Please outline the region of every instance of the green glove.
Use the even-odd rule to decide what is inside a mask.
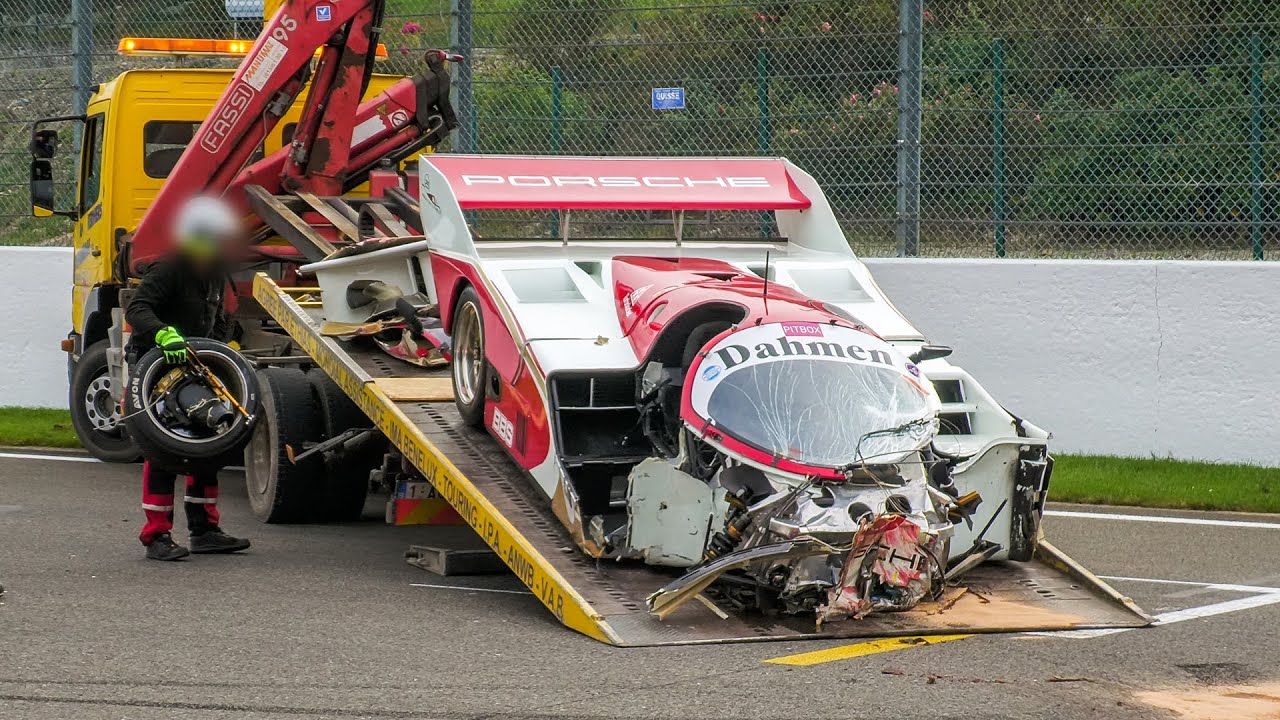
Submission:
[[[155,336],[156,345],[163,350],[166,362],[170,364],[181,364],[187,361],[187,341],[173,326],[167,326],[158,331]]]

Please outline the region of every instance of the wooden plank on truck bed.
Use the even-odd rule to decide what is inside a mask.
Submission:
[[[452,380],[449,376],[443,377],[431,377],[379,378],[373,382],[393,401],[450,402],[454,400]]]

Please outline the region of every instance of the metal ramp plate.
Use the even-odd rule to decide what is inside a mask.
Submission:
[[[731,616],[724,620],[699,603],[689,603],[661,622],[646,611],[645,597],[675,577],[675,573],[637,563],[594,560],[584,555],[571,540],[543,498],[488,434],[463,426],[451,403],[393,401],[375,382],[386,377],[423,377],[437,374],[319,335],[319,322],[263,274],[255,279],[255,298],[297,343],[362,409],[542,603],[565,625],[599,641],[621,646],[640,646],[796,639],[1140,627],[1151,623],[1149,615],[1044,541],[1035,560],[1027,563],[988,563],[964,575],[964,588],[950,589],[939,602],[924,603],[909,612],[871,616],[816,628],[811,617]]]

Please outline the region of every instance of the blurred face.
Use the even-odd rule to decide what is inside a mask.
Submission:
[[[233,244],[233,238],[208,234],[189,234],[177,238],[177,248],[184,257],[196,264],[201,266],[217,264],[227,259],[229,250]]]

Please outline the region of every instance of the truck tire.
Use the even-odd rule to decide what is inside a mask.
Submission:
[[[451,372],[455,403],[460,416],[465,423],[476,428],[483,428],[486,394],[489,378],[489,367],[485,354],[484,322],[482,308],[478,295],[472,287],[462,290],[455,308],[451,334],[453,349]]]
[[[73,427],[84,448],[94,457],[105,462],[118,463],[135,462],[141,458],[141,453],[122,422],[123,413],[118,402],[112,402],[111,395],[113,379],[110,374],[107,362],[108,340],[103,340],[89,346],[71,368],[69,388],[69,408]]]
[[[164,468],[183,473],[236,464],[253,431],[253,425],[259,414],[259,385],[253,368],[244,357],[224,343],[204,338],[188,339],[188,352],[193,353],[221,380],[249,417],[234,413],[232,424],[223,432],[210,436],[180,428],[171,427],[163,421],[161,411],[151,402],[152,388],[172,369],[167,365],[162,349],[153,348],[138,359],[130,371],[129,383],[125,393],[125,425],[134,441],[147,459]]]
[[[261,417],[244,453],[247,490],[252,511],[259,520],[268,523],[288,523],[309,521],[316,517],[324,474],[323,458],[318,454],[295,464],[289,460],[290,449],[295,455],[304,452],[304,443],[321,441],[323,435],[318,408],[307,375],[297,368],[269,367],[258,371],[262,400]]]
[[[352,521],[361,518],[368,492],[370,471],[379,467],[386,449],[385,440],[378,436],[366,441],[363,446],[346,452],[339,457],[326,461],[320,512],[322,519],[330,521]],[[316,405],[323,419],[324,439],[332,438],[351,428],[371,428],[374,424],[359,407],[323,372],[314,369],[306,374],[311,384]]]

